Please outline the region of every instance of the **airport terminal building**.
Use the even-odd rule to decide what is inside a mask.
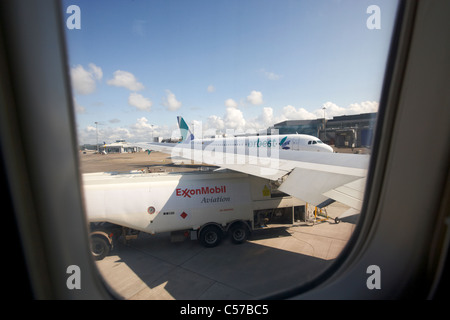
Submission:
[[[116,140],[116,142],[108,144],[104,143],[105,144],[93,145],[84,145],[80,146],[80,150],[84,151],[85,150],[93,150],[101,152],[112,153],[132,153],[142,151],[142,149],[132,144],[128,143],[124,140]]]
[[[269,129],[273,129],[278,130],[279,134],[308,134],[317,137],[327,144],[339,147],[367,147],[372,145],[373,136],[377,115],[377,113],[365,113],[365,114],[337,116],[330,119],[321,118],[313,120],[289,120],[278,123]]]
[[[109,154],[110,153],[132,153],[141,151],[141,148],[138,147],[128,143],[124,140],[116,140],[116,142],[114,143],[109,144],[105,144],[100,147],[100,151],[104,151]]]

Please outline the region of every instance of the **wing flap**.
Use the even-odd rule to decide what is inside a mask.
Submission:
[[[347,205],[357,210],[361,210],[362,205],[363,201],[365,186],[366,178],[362,178],[355,181],[349,183],[328,191],[324,193],[324,195],[337,201]]]
[[[348,205],[356,209],[360,209],[360,202],[353,200],[365,191],[359,189],[364,185],[360,180],[364,179],[356,172],[353,174],[343,173],[339,172],[338,168],[333,172],[296,167],[289,175],[279,188],[279,190],[316,206],[330,198]]]

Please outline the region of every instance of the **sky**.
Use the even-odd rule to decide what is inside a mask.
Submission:
[[[202,123],[204,132],[223,133],[232,130],[243,132],[265,129],[281,121],[319,118],[353,114],[377,112],[396,11],[396,1],[390,0],[173,0],[124,0],[92,1],[62,0],[62,18],[64,22],[79,144],[96,143],[96,121],[98,129],[99,142],[111,143],[118,139],[134,142],[148,141],[157,136],[170,137],[176,135],[176,117],[181,114],[189,125]],[[79,7],[78,13],[70,8],[71,4]],[[367,9],[377,5],[378,11]]]

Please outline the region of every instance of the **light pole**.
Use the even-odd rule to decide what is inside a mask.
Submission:
[[[326,119],[325,112],[326,108],[325,105],[322,109],[324,112],[324,135],[326,140],[328,140],[326,134]]]
[[[99,152],[98,143],[98,122],[95,122],[96,126],[96,147],[97,153]]]

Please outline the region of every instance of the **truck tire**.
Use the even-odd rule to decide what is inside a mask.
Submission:
[[[241,244],[245,242],[248,238],[249,234],[249,230],[247,226],[243,223],[235,223],[230,229],[229,231],[231,239],[231,241],[235,244]]]
[[[199,240],[202,244],[204,246],[209,248],[217,246],[221,241],[223,232],[220,228],[214,225],[208,225],[202,229],[199,236]]]
[[[91,235],[91,252],[95,260],[101,260],[107,256],[110,252],[111,248],[109,241],[102,236],[97,235],[93,235],[92,237]]]

